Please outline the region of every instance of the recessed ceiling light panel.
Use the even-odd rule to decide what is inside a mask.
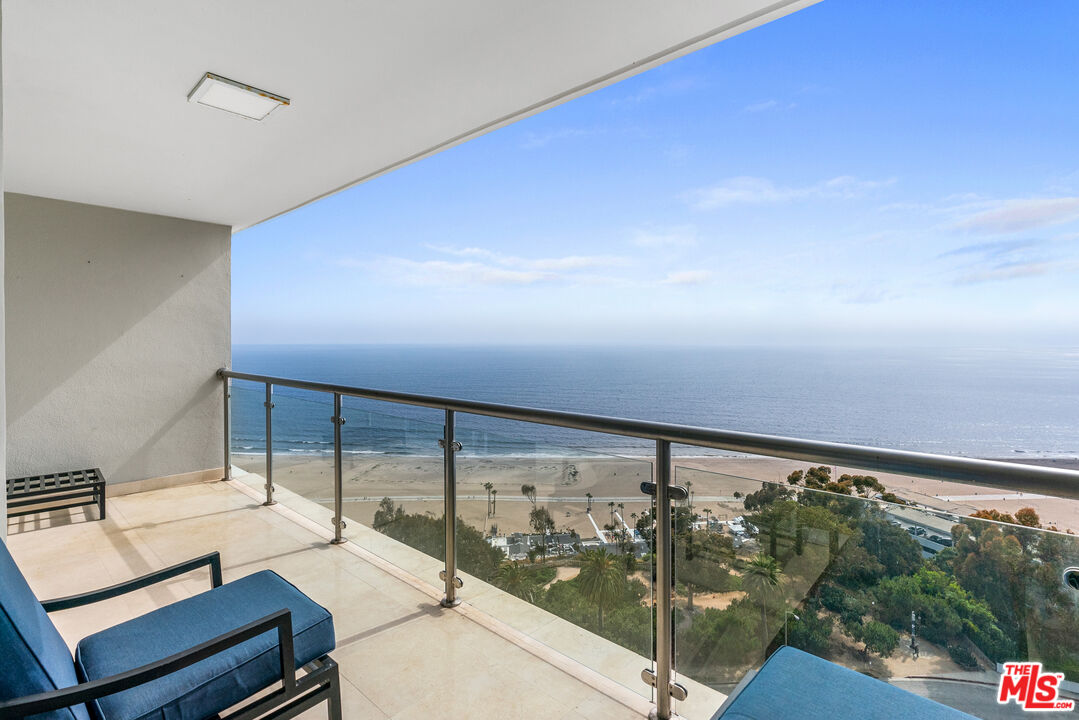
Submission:
[[[277,108],[283,106],[291,104],[288,98],[272,93],[207,72],[188,95],[188,101],[223,110],[252,120],[261,121]]]

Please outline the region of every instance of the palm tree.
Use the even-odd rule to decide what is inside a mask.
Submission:
[[[592,492],[586,492],[587,504],[586,512],[589,513],[591,512],[591,508],[593,496]]]
[[[496,511],[497,494],[498,490],[492,490],[491,513],[492,518],[495,515]]]
[[[582,594],[591,602],[597,606],[599,631],[603,630],[604,611],[613,607],[624,594],[626,581],[624,573],[624,566],[615,555],[608,553],[603,547],[586,551],[580,555],[581,569],[577,579]]]
[[[742,579],[742,587],[751,597],[755,597],[760,604],[761,616],[761,633],[762,655],[766,652],[768,639],[767,624],[767,601],[778,592],[783,580],[782,573],[778,561],[773,557],[765,553],[761,552],[749,560],[744,569]]]
[[[625,506],[623,502],[619,502],[617,506],[619,510],[619,515],[622,519],[622,523],[620,525],[621,532],[623,539],[625,539],[626,531],[625,532],[624,511]]]
[[[521,492],[531,503],[534,510],[536,506],[536,486],[529,484],[523,484],[521,487]]]
[[[687,505],[692,508],[692,493],[691,489],[693,484],[691,481],[687,480],[685,485],[687,492]]]
[[[502,563],[499,567],[495,579],[496,586],[509,593],[532,602],[534,601],[535,583],[533,575],[519,561],[515,560]]]
[[[610,512],[610,522],[613,526],[614,522],[614,512],[615,502],[611,500],[608,504]]]
[[[486,482],[483,486],[487,491],[487,516],[490,517],[491,515],[491,492],[493,488],[493,484],[490,482]]]

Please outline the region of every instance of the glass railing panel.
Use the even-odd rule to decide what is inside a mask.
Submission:
[[[246,381],[232,380],[230,394],[231,432],[230,445],[232,466],[244,473],[250,473],[264,480],[266,467],[265,398],[265,385]]]
[[[274,387],[273,399],[272,435],[274,500],[307,514],[312,503],[323,510],[314,514],[314,520],[327,527],[333,506],[334,457],[333,450],[333,396],[285,387]]]
[[[651,498],[640,491],[641,482],[651,480],[652,467],[648,460],[618,457],[528,440],[476,427],[465,416],[457,428],[457,438],[464,446],[457,459],[458,565],[467,578],[460,597],[530,637],[651,699],[652,691],[640,678],[641,670],[651,666],[652,628]]]
[[[432,585],[442,586],[438,574],[445,560],[444,489],[444,464],[439,440],[443,437],[442,423],[428,421],[442,417],[440,412],[344,397],[342,413],[346,420],[342,428],[342,467],[343,513],[347,526],[343,534]]]
[[[950,509],[926,507],[927,493],[913,496],[901,486],[908,480],[792,464],[786,477],[775,483],[773,461],[762,461],[772,482],[678,466],[675,482],[692,489],[694,501],[675,511],[675,664],[679,678],[726,692],[785,643],[981,718],[1012,718],[1026,715],[1016,704],[1001,705],[996,702],[1003,662],[1040,661],[1047,671],[1062,672],[1070,683],[1079,680],[1079,593],[1062,581],[1067,568],[1079,564],[1079,538],[1067,533],[953,513],[956,493],[942,492]],[[678,712],[689,719],[709,717],[706,708],[693,705],[692,694]],[[1037,512],[1021,511],[1005,519],[1041,525]],[[1071,501],[1060,501],[1056,512],[1063,517]]]

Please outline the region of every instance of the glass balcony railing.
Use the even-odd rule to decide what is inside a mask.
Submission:
[[[253,382],[235,381],[230,388],[231,430],[228,441],[232,466],[265,480],[267,464],[265,412],[264,405],[266,399],[264,386]]]
[[[225,410],[232,429],[226,447],[226,474],[246,469],[249,484],[334,530],[335,541],[351,540],[444,592],[444,606],[466,601],[527,648],[631,690],[640,701],[654,702],[658,718],[708,719],[740,683],[785,644],[980,718],[1021,717],[1019,705],[996,703],[1004,662],[1035,661],[1063,676],[1062,697],[1075,697],[1079,684],[1079,553],[1072,500],[1079,498],[1079,473],[1061,469],[895,451],[328,385],[221,371],[228,388]],[[536,422],[581,434],[586,447],[589,432],[642,438],[656,443],[653,458],[616,457],[525,440]],[[672,462],[674,443],[738,453],[740,459]],[[991,511],[993,498],[1007,502],[1012,514]]]
[[[831,467],[805,466],[783,482],[770,482],[677,466],[676,483],[692,490],[692,498],[674,507],[675,661],[676,672],[726,693],[782,645],[789,645],[985,719],[1022,717],[1026,713],[1019,706],[996,703],[1002,662],[1040,661],[1047,672],[1063,672],[1067,680],[1079,681],[1079,596],[1063,582],[1064,572],[1079,560],[1079,537],[1043,528],[1035,512],[1018,512],[1025,526],[961,515],[899,498],[872,475],[834,474]]]
[[[457,456],[457,564],[466,579],[462,591],[469,603],[551,649],[598,671],[637,694],[651,700],[651,689],[640,681],[640,670],[650,666],[652,653],[652,579],[651,548],[638,527],[652,515],[652,499],[640,493],[640,484],[653,476],[650,461],[611,456],[573,448],[557,447],[472,426],[464,417],[455,437],[463,446]]]

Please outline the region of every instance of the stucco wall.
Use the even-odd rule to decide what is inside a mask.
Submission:
[[[221,386],[213,372],[230,361],[230,227],[8,193],[5,197],[6,215],[7,476],[13,477],[72,468],[100,466],[110,484],[201,471],[222,466]]]

